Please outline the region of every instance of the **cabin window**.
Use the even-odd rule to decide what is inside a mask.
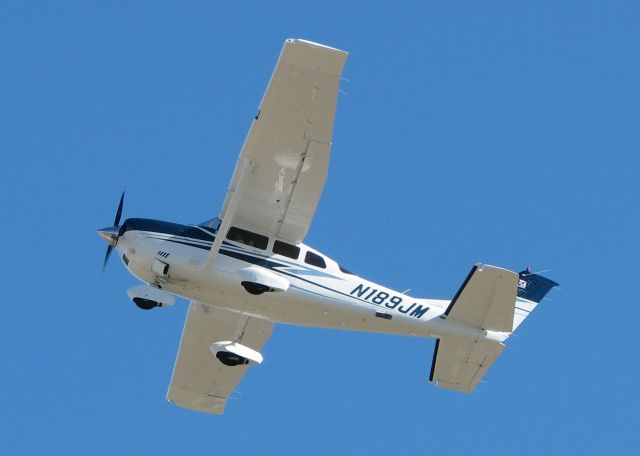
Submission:
[[[312,252],[311,251],[307,251],[305,258],[305,262],[308,264],[321,268],[326,268],[326,264],[324,258],[319,255]]]
[[[235,227],[231,227],[228,232],[227,239],[233,241],[237,242],[257,248],[264,250],[266,250],[268,242],[268,237],[266,236],[255,233]]]
[[[300,252],[300,248],[296,246],[280,241],[275,240],[273,247],[273,253],[281,255],[294,259],[298,259]]]

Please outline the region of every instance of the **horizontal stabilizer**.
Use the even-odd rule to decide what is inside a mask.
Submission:
[[[474,327],[492,331],[511,332],[513,328],[515,301],[518,282],[518,275],[511,271],[493,266],[477,264],[473,267],[462,286],[457,293],[444,313],[447,318],[451,318]]]
[[[436,341],[430,374],[429,381],[440,387],[463,392],[472,392],[491,366],[502,352],[505,346],[501,343],[487,340],[475,340],[453,336],[448,336]]]

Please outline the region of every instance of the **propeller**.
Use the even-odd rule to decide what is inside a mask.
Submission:
[[[114,246],[116,246],[118,241],[120,228],[119,224],[121,219],[122,214],[125,191],[123,191],[119,202],[115,217],[113,226],[104,228],[98,231],[98,235],[104,239],[109,245],[108,245],[104,259],[102,271],[104,272],[107,263],[112,252]]]
[[[115,226],[119,227],[119,223],[121,218],[125,193],[125,191],[123,191],[121,195],[114,222],[114,226]]]

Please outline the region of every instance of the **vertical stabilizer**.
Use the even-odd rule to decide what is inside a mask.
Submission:
[[[529,267],[527,269],[519,273],[519,276],[514,316],[513,332],[524,321],[535,308],[540,301],[547,295],[550,290],[559,285],[555,281],[531,272]]]

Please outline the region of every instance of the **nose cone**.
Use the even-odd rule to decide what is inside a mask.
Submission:
[[[97,231],[97,234],[109,244],[112,246],[116,245],[118,239],[119,227],[115,226],[107,227]]]

